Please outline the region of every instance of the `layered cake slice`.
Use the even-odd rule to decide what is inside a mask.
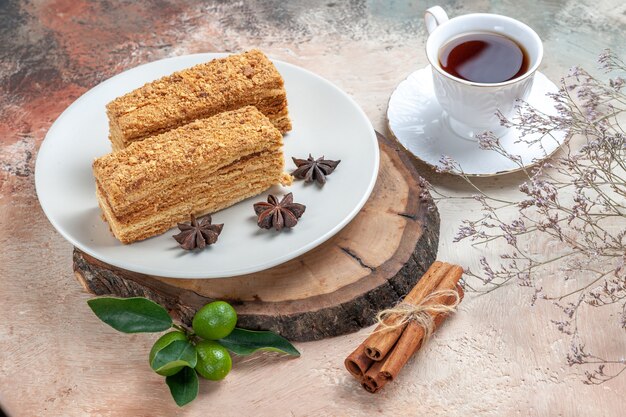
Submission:
[[[260,50],[252,50],[244,53],[210,61],[172,74],[147,84],[109,103],[106,107],[109,120],[109,136],[114,150],[123,149],[131,143],[172,129],[200,118],[205,118],[222,112],[236,109],[248,105],[253,105],[266,115],[282,134],[292,129],[288,114],[286,93],[283,79],[271,61]]]
[[[254,107],[248,106],[240,109],[197,120],[191,123],[159,135],[135,142],[126,148],[94,160],[93,170],[96,181],[98,202],[115,237],[123,243],[129,243],[162,233],[179,223],[188,220],[190,214],[200,215],[217,211],[260,193],[275,184],[289,185],[292,177],[283,172],[282,136],[269,119]]]

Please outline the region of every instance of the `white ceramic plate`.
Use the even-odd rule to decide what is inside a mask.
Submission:
[[[480,149],[478,142],[463,138],[454,133],[445,120],[444,113],[434,94],[431,68],[428,66],[413,73],[406,79],[400,83],[390,97],[387,113],[389,129],[396,138],[408,151],[427,164],[436,168],[441,166],[440,159],[445,155],[456,161],[460,166],[463,173],[469,176],[491,176],[514,172],[522,169],[517,163],[494,151]],[[545,136],[537,143],[529,146],[527,142],[519,140],[519,133],[515,128],[511,128],[500,138],[500,142],[509,154],[521,157],[523,167],[531,166],[551,155],[562,145],[566,138],[565,132],[557,132],[552,136]],[[545,94],[558,91],[555,84],[540,72],[536,72],[533,87],[527,101],[530,105],[546,114],[556,114],[555,102]]]
[[[342,229],[360,210],[370,195],[377,177],[379,161],[379,150],[374,130],[367,117],[353,99],[328,81],[304,69],[282,62],[274,61],[285,82],[293,128],[283,139],[287,171],[295,169],[291,156],[306,158],[309,154],[342,160],[323,188],[297,180],[289,189],[276,186],[265,193],[214,214],[213,222],[225,224],[218,243],[201,252],[187,252],[179,248],[172,237],[177,231],[176,227],[160,236],[123,246],[115,239],[102,219],[95,195],[95,184],[91,167],[93,159],[111,151],[105,107],[106,103],[148,82],[173,72],[226,54],[207,53],[170,58],[143,65],[124,72],[94,87],[66,109],[50,128],[38,154],[36,166],[36,188],[40,203],[53,226],[76,247],[102,261],[129,270],[152,275],[181,278],[209,278],[234,276],[264,270],[294,258],[321,244]],[[293,191],[295,201],[306,205],[306,211],[296,227],[279,233],[258,228],[252,204],[257,201],[264,201],[269,193],[281,195]]]

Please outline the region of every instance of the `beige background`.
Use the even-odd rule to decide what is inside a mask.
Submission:
[[[202,382],[199,398],[184,409],[176,408],[162,379],[150,371],[146,357],[156,335],[122,335],[100,323],[84,303],[89,298],[71,275],[71,246],[49,225],[36,201],[33,176],[34,156],[47,128],[59,112],[18,102],[0,113],[5,120],[18,117],[20,128],[3,130],[0,162],[0,404],[13,416],[53,415],[57,416],[254,415],[345,415],[626,416],[626,375],[599,386],[583,385],[584,369],[567,367],[568,342],[549,321],[561,318],[557,309],[545,302],[530,306],[531,291],[513,285],[485,296],[467,295],[458,315],[447,323],[402,372],[398,380],[374,396],[363,391],[343,368],[343,359],[363,339],[369,330],[328,340],[297,344],[303,356],[295,360],[264,354],[236,361],[232,373],[221,383]],[[143,28],[144,43],[130,38],[119,46],[111,60],[98,63],[104,71],[92,79],[87,77],[98,72],[78,59],[67,67],[67,73],[53,74],[55,83],[83,75],[89,79],[48,98],[66,104],[97,81],[134,65],[167,56],[206,51],[234,51],[258,46],[272,56],[315,71],[345,89],[361,104],[377,129],[384,131],[386,102],[393,88],[412,71],[427,65],[423,50],[425,35],[421,20],[423,10],[434,2],[366,1],[332,1],[311,3],[304,0],[295,2],[229,3],[205,5],[187,2],[167,7],[156,2],[145,5],[140,13],[171,13],[158,21],[159,26]],[[625,54],[626,5],[618,0],[526,1],[442,1],[451,15],[486,10],[519,18],[535,28],[545,42],[546,58],[541,70],[555,81],[576,62],[593,69],[596,55],[608,45]],[[99,16],[81,2],[34,2],[22,4],[29,16],[40,16],[42,24],[62,33],[66,42],[79,46],[84,41],[70,34],[79,18],[97,27]],[[451,241],[459,222],[471,208],[457,201],[439,204],[442,221],[439,259],[478,269],[479,251]],[[626,353],[625,335],[611,320],[592,321],[588,314],[584,320],[589,347],[611,359]],[[514,175],[479,182],[494,194],[514,190],[522,178]],[[457,178],[435,176],[419,167],[436,186],[451,192],[468,193]],[[101,3],[98,10],[110,21],[125,18],[123,13]],[[1,73],[7,84],[19,90],[7,64]],[[98,47],[77,53],[78,58],[97,52]],[[35,29],[29,37],[44,36]],[[37,28],[38,19],[27,22]],[[538,241],[538,251],[547,249]]]

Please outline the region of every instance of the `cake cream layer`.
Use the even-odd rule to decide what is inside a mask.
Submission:
[[[283,173],[282,135],[263,114],[254,107],[250,106],[196,121],[165,133],[134,143],[124,149],[104,156],[95,160],[93,165],[99,203],[115,236],[125,244],[163,232],[179,222],[188,220],[190,213],[199,214],[217,211],[244,199],[260,193],[275,183],[290,183],[290,177]]]
[[[210,61],[172,74],[147,84],[107,104],[107,114],[109,118],[110,137],[114,150],[119,150],[133,142],[164,132],[195,120],[248,105],[254,105],[272,121],[277,129],[284,133],[292,129],[287,110],[287,100],[283,80],[273,64],[261,51],[253,50],[244,53]]]

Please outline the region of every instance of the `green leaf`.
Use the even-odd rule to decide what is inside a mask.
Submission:
[[[162,372],[176,367],[185,366],[192,368],[196,367],[197,359],[197,353],[195,348],[188,340],[176,340],[157,351],[150,365],[155,372]]]
[[[112,327],[117,330],[126,333],[153,332],[160,332],[169,329],[172,324],[172,320],[166,310],[158,304],[143,297],[127,298],[99,297],[87,301],[89,306],[98,318]]]
[[[226,337],[216,341],[229,350],[238,355],[249,355],[259,350],[268,351],[275,351],[295,356],[300,356],[300,352],[286,339],[270,331],[253,331],[236,328]]]
[[[198,378],[194,369],[186,367],[179,372],[171,376],[166,376],[166,382],[175,401],[178,406],[182,407],[195,399],[198,393],[199,387]]]

